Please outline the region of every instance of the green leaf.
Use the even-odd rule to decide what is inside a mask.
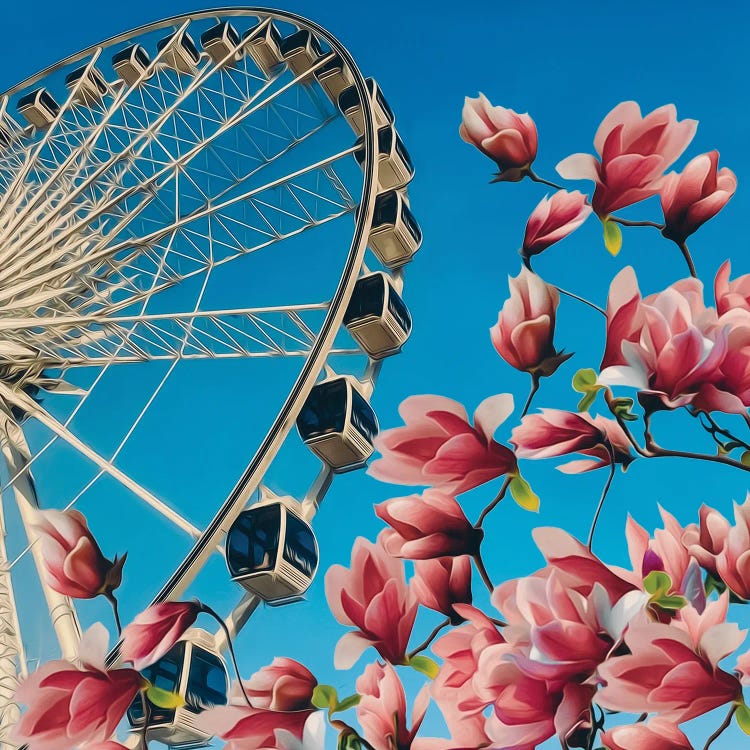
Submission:
[[[625,421],[637,421],[638,417],[631,412],[634,405],[634,399],[627,397],[618,397],[613,399],[609,402],[609,406],[612,413],[617,417]]]
[[[577,371],[572,378],[572,387],[577,391],[581,393],[588,393],[592,387],[597,385],[598,376],[595,370],[588,368],[584,368]]]
[[[317,708],[322,709],[335,710],[335,708],[338,704],[338,698],[336,689],[332,686],[319,684],[314,688],[311,703]]]
[[[509,487],[512,497],[519,506],[526,510],[535,512],[539,511],[540,499],[533,491],[529,484],[520,474],[515,474],[510,482]]]
[[[354,694],[342,700],[338,703],[333,711],[336,712],[340,712],[345,711],[358,705],[361,700],[361,696],[358,694]]]
[[[439,671],[439,667],[437,663],[429,657],[419,654],[410,658],[408,664],[417,671],[425,675],[431,679],[435,679]]]
[[[337,746],[337,750],[361,750],[362,746],[361,740],[357,734],[352,732],[342,731],[338,739]]]
[[[735,713],[735,718],[739,727],[746,735],[750,735],[750,709],[744,702],[739,704]]]
[[[715,590],[720,596],[726,589],[726,584],[719,578],[713,576],[710,572],[706,572],[706,577],[704,586],[707,597]]]
[[[620,252],[622,245],[622,233],[619,225],[615,222],[608,218],[603,221],[603,232],[605,247],[612,256],[616,256]]]
[[[592,390],[584,396],[579,402],[577,406],[577,412],[584,412],[588,411],[596,399],[597,394],[597,390]]]
[[[645,591],[653,596],[659,596],[668,594],[672,586],[672,582],[670,577],[665,571],[653,570],[644,578],[644,587]]]
[[[185,701],[183,697],[176,693],[159,688],[151,684],[146,690],[146,696],[151,703],[160,708],[167,709],[174,709],[185,705]]]

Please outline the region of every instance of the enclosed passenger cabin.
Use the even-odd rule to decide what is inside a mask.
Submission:
[[[354,82],[354,78],[350,69],[343,61],[339,55],[334,55],[331,59],[315,71],[315,76],[331,101],[336,105],[340,95],[343,91],[352,86]]]
[[[68,74],[65,79],[65,84],[70,90],[75,91],[74,97],[74,101],[90,106],[101,100],[108,90],[107,84],[101,73],[94,66],[88,69],[84,66],[77,69]]]
[[[48,91],[44,88],[39,88],[25,95],[19,99],[17,106],[20,113],[30,124],[39,129],[43,129],[50,126],[54,121],[61,108]]]
[[[278,603],[298,598],[310,586],[318,566],[318,544],[312,529],[301,513],[301,506],[293,498],[283,497],[263,501],[244,511],[233,524],[227,536],[226,547],[227,564],[233,580],[265,601]]]
[[[201,35],[201,45],[203,49],[211,58],[215,64],[231,65],[236,59],[237,54],[236,50],[240,42],[240,35],[230,23],[225,21],[217,24],[209,29]]]
[[[399,351],[409,336],[412,326],[412,319],[407,307],[393,285],[388,275],[383,272],[375,272],[360,278],[357,282],[343,320],[344,324],[366,353],[373,359],[380,359]]]
[[[307,446],[336,472],[342,472],[362,467],[373,452],[373,441],[378,432],[377,418],[372,408],[351,379],[344,376],[336,376],[314,386],[296,420],[298,432]]]
[[[243,40],[246,40],[245,50],[265,76],[269,78],[275,67],[283,63],[283,57],[281,51],[281,37],[273,22],[269,22],[263,29],[259,24],[247,31],[243,36]]]
[[[229,679],[226,664],[216,648],[214,637],[204,630],[193,628],[160,660],[142,670],[142,675],[154,686],[180,695],[185,701],[185,705],[172,709],[164,709],[149,702],[149,723],[147,733],[148,739],[179,747],[202,747],[211,739],[211,735],[198,728],[200,712],[208,708],[227,704],[229,695]],[[131,728],[136,731],[141,731],[144,720],[144,707],[139,694],[128,709],[127,715]]]
[[[393,124],[378,130],[377,136],[378,182],[380,190],[390,190],[404,187],[411,181],[414,175],[414,169],[412,160]],[[361,168],[364,164],[365,154],[364,135],[357,142],[357,147],[354,153],[355,157]]]
[[[365,132],[364,115],[361,101],[355,86],[350,86],[339,95],[338,104],[339,108],[358,137],[362,136]],[[395,118],[392,110],[375,80],[368,77],[365,82],[370,96],[375,128],[378,129],[393,124]]]
[[[296,77],[303,77],[322,54],[321,48],[317,39],[310,31],[302,29],[282,39],[280,48],[282,56],[289,68]]]
[[[183,74],[192,74],[196,72],[198,63],[200,59],[200,55],[190,35],[183,31],[174,33],[160,40],[156,45],[159,52],[163,51],[162,60],[166,65]]]
[[[145,49],[140,45],[136,44],[127,47],[115,54],[112,58],[112,64],[115,71],[118,76],[129,85],[135,84],[142,76],[144,77],[150,63],[149,57]]]
[[[391,191],[377,195],[375,203],[373,220],[368,241],[369,246],[383,264],[390,268],[397,268],[410,261],[421,245],[422,241],[422,233],[404,197],[403,191]]]

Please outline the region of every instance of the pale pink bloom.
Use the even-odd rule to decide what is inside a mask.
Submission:
[[[553,340],[559,296],[557,289],[544,281],[536,274],[524,266],[517,277],[508,277],[510,294],[500,311],[497,324],[490,329],[492,343],[499,355],[510,365],[518,370],[541,375],[551,375],[568,356],[555,350]]]
[[[311,702],[313,692],[317,684],[316,677],[304,666],[291,658],[275,657],[271,664],[261,669],[251,676],[250,680],[244,683],[245,691],[254,707],[275,711],[296,711],[314,708]]]
[[[739,699],[742,689],[738,679],[719,668],[719,662],[737,649],[744,639],[746,631],[740,631],[736,624],[725,623],[729,597],[725,593],[719,600],[709,603],[701,615],[690,604],[680,609],[680,619],[674,619],[668,624],[648,621],[645,617],[638,623],[632,623],[625,634],[625,642],[630,651],[628,655],[612,657],[599,667],[599,675],[604,684],[597,696],[597,701],[602,707],[632,713],[655,712],[677,724]]]
[[[728,535],[732,525],[721,513],[704,503],[699,510],[699,525],[693,524],[686,529],[683,538],[683,542],[687,550],[703,569],[707,571],[716,578],[720,577],[717,570],[717,559],[726,545]]]
[[[481,531],[473,527],[454,497],[440,490],[428,489],[423,494],[391,499],[375,506],[376,515],[392,527],[382,532],[384,548],[393,556],[414,560],[431,559],[448,556],[477,553],[483,535]]]
[[[120,585],[125,557],[111,561],[105,558],[89,529],[85,518],[79,511],[72,509],[67,511],[49,510],[37,510],[32,528],[40,542],[44,564],[44,577],[49,586],[57,592],[75,598],[87,599],[112,591]]]
[[[297,739],[302,739],[307,720],[315,712],[311,710],[287,711],[275,711],[248,707],[244,701],[236,698],[237,691],[233,691],[235,696],[229,705],[212,707],[198,714],[197,723],[201,730],[225,740],[224,750],[264,750],[277,747],[278,732],[285,732]]]
[[[531,163],[536,159],[538,140],[536,125],[528,114],[518,114],[512,110],[499,106],[493,106],[481,92],[478,98],[465,98],[462,114],[462,122],[458,132],[462,139],[476,147],[496,163],[499,169],[498,179],[505,181],[518,181],[528,173]]]
[[[513,429],[511,440],[517,457],[536,459],[569,455],[577,453],[592,457],[567,463],[557,468],[566,473],[580,473],[608,466],[612,463],[612,454],[616,463],[626,466],[633,460],[630,450],[630,443],[624,431],[616,421],[600,416],[593,417],[586,412],[576,413],[553,409],[541,409],[541,414],[524,415],[520,425]]]
[[[274,749],[279,750],[326,750],[325,736],[326,732],[326,720],[323,712],[315,712],[308,717],[305,723],[302,738],[297,738],[293,733],[283,729],[276,730]]]
[[[88,743],[104,742],[110,738],[139,690],[144,686],[144,680],[138,672],[129,668],[109,670],[105,666],[108,638],[107,630],[98,622],[84,634],[79,647],[80,667],[63,659],[47,662],[21,682],[13,699],[29,707],[12,731],[12,738],[19,743],[27,743],[30,750],[64,750]]]
[[[628,304],[618,309],[622,312],[618,325],[608,325],[606,353],[612,363],[618,351],[625,364],[610,364],[600,372],[599,382],[605,385],[626,385],[659,399],[664,406],[671,409],[690,404],[705,386],[720,382],[722,375],[720,366],[727,352],[727,331],[719,326],[715,310],[704,306],[701,282],[696,279],[684,279],[634,305]],[[621,299],[625,296],[615,288],[624,281],[628,288],[634,283],[633,271],[623,271],[613,280],[610,293]]]
[[[511,450],[495,441],[492,435],[513,411],[513,398],[509,393],[486,398],[474,412],[474,427],[469,423],[468,416],[462,405],[448,398],[430,395],[412,396],[402,402],[398,410],[406,426],[380,432],[373,443],[383,456],[371,464],[368,473],[379,480],[396,484],[434,486],[453,494],[462,493],[516,469],[515,458]]]
[[[348,669],[356,662],[367,647],[374,646],[382,657],[394,664],[404,664],[406,651],[418,607],[416,598],[406,582],[403,562],[389,555],[384,547],[382,533],[375,544],[361,537],[356,538],[352,549],[351,569],[340,565],[331,566],[325,576],[325,589],[329,608],[339,623],[358,629],[344,635],[337,644],[334,656],[334,663],[337,669]]]
[[[674,723],[655,716],[646,723],[639,723],[619,726],[602,733],[600,740],[601,744],[608,750],[694,750],[688,738]]]
[[[109,740],[103,743],[87,744],[85,746],[85,750],[130,750],[123,745],[115,741]]]
[[[574,180],[583,179],[595,181],[596,187],[592,200],[593,210],[603,218],[622,208],[654,195],[659,191],[665,170],[682,154],[692,140],[697,129],[697,120],[677,121],[675,105],[665,105],[642,117],[639,105],[631,100],[619,104],[604,118],[595,135],[594,144],[600,160],[589,154],[580,153],[569,156],[557,165],[557,171],[563,178]]]
[[[201,611],[201,604],[195,600],[191,602],[165,602],[151,606],[139,614],[124,630],[122,636],[121,656],[123,661],[132,663],[136,670],[141,670],[163,657],[182,637],[187,629],[192,626]]]
[[[635,271],[631,266],[627,266],[616,275],[610,285],[606,311],[607,315],[605,352],[600,366],[601,369],[617,365],[628,364],[622,352],[623,342],[636,343],[640,340],[641,331],[645,323],[645,313]]]
[[[362,698],[356,709],[357,718],[363,730],[363,737],[377,750],[408,750],[412,747],[416,750],[429,741],[416,736],[424,718],[429,702],[429,686],[422,687],[414,702],[411,718],[411,730],[407,725],[407,708],[404,688],[393,667],[387,663],[383,665],[377,662],[367,666],[363,674],[356,681],[356,691]]]
[[[717,272],[714,283],[714,293],[718,315],[722,317],[729,313],[734,313],[739,310],[750,312],[750,274],[745,274],[730,281],[731,263],[728,259],[721,266]]]
[[[587,201],[587,197],[579,191],[568,192],[564,190],[560,190],[549,197],[543,198],[533,211],[527,222],[522,249],[522,255],[527,258],[542,252],[550,246],[569,235],[585,222],[593,210]]]
[[[432,651],[444,660],[431,688],[432,696],[440,708],[454,742],[460,747],[478,747],[488,742],[485,727],[484,709],[493,699],[478,696],[474,678],[477,674],[480,657],[489,646],[503,644],[504,639],[493,622],[481,611],[469,605],[456,604],[455,611],[468,621],[463,626],[452,629],[433,644]]]
[[[683,242],[703,224],[717,214],[727,203],[736,191],[737,179],[734,173],[726,167],[718,169],[719,152],[715,150],[695,157],[691,160],[680,174],[673,172],[666,175],[660,189],[661,202],[665,220],[663,235],[679,243]]]
[[[414,563],[415,574],[409,584],[420,604],[435,611],[440,612],[451,618],[454,625],[459,623],[464,619],[456,613],[455,604],[471,604],[472,600],[471,582],[472,576],[472,565],[470,556],[463,555],[456,557],[446,557],[428,560],[419,560]]]

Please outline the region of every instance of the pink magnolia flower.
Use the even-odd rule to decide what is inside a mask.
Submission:
[[[704,223],[717,214],[727,203],[736,191],[737,179],[734,173],[726,167],[718,169],[719,152],[715,150],[696,157],[689,162],[681,174],[673,172],[666,176],[660,189],[661,202],[665,219],[664,236],[681,243]]]
[[[481,530],[474,528],[453,496],[436,489],[427,489],[422,496],[416,495],[400,498],[393,498],[375,506],[376,515],[392,527],[383,531],[383,544],[389,555],[414,560],[422,560],[448,556],[477,553],[483,535]]]
[[[277,657],[267,666],[256,672],[245,684],[245,691],[254,707],[274,711],[296,711],[312,709],[312,695],[318,681],[307,668],[295,660],[284,657]]]
[[[589,154],[580,153],[569,156],[557,165],[557,171],[563,178],[574,180],[583,179],[595,181],[596,187],[592,200],[593,210],[603,218],[622,208],[638,202],[656,194],[660,189],[664,172],[685,150],[693,138],[697,127],[697,120],[677,121],[674,105],[661,106],[643,118],[637,102],[627,101],[619,104],[604,118],[595,135],[594,144],[600,160]]]
[[[739,679],[719,668],[719,662],[738,648],[744,639],[746,631],[740,631],[736,624],[725,623],[729,599],[725,593],[719,600],[709,603],[702,614],[689,605],[680,610],[680,619],[672,620],[670,624],[651,622],[644,618],[638,623],[632,623],[624,635],[630,654],[610,658],[599,667],[599,675],[605,684],[596,697],[602,707],[631,713],[654,712],[675,723],[683,722],[738,699],[742,693]]]
[[[714,283],[714,293],[718,315],[724,317],[727,313],[741,311],[750,312],[750,274],[745,274],[733,280],[730,280],[731,268],[731,263],[728,259],[721,266],[717,272]]]
[[[123,661],[132,663],[136,670],[141,670],[159,660],[181,639],[187,629],[194,623],[203,606],[197,601],[190,602],[165,602],[149,607],[138,615],[124,630],[122,636],[121,656]]]
[[[44,573],[46,581],[51,588],[60,593],[75,598],[87,599],[113,591],[120,584],[125,556],[110,562],[105,558],[89,529],[85,518],[79,511],[73,509],[65,511],[49,510],[38,510],[32,528],[40,542],[45,566]]]
[[[382,532],[375,544],[359,536],[353,545],[350,570],[338,564],[331,566],[325,577],[325,587],[328,604],[334,616],[341,624],[358,628],[353,632],[347,633],[338,642],[334,656],[336,669],[349,669],[369,645],[375,647],[383,658],[394,664],[404,664],[406,651],[418,607],[414,594],[406,583],[403,562],[390,556],[384,549]]]
[[[493,622],[481,611],[469,605],[456,604],[455,611],[468,621],[463,626],[452,629],[433,644],[432,651],[444,660],[432,685],[432,695],[441,710],[454,742],[461,747],[480,747],[489,741],[485,731],[484,709],[493,699],[479,696],[474,678],[477,674],[480,657],[489,646],[503,644],[504,639]]]
[[[682,541],[691,557],[695,559],[701,567],[715,577],[719,578],[717,567],[717,559],[725,547],[732,524],[719,512],[704,503],[699,510],[699,521],[698,525],[693,524],[685,530]]]
[[[446,557],[428,560],[419,560],[414,563],[415,574],[410,583],[411,588],[420,604],[435,611],[440,612],[451,618],[452,624],[458,624],[464,620],[457,612],[454,605],[471,604],[472,600],[471,582],[472,578],[472,565],[470,556],[463,555],[456,557]]]
[[[654,717],[646,723],[619,726],[602,733],[601,738],[601,744],[608,750],[694,750],[688,738],[675,724],[659,717]]]
[[[613,454],[615,462],[627,466],[633,459],[630,450],[630,443],[624,431],[616,421],[601,416],[591,417],[587,412],[575,413],[552,409],[541,409],[541,414],[523,416],[520,425],[513,429],[511,439],[517,457],[535,459],[561,456],[579,453],[592,458],[572,461],[558,468],[565,473],[579,473],[611,465]]]
[[[31,750],[67,750],[86,743],[105,742],[111,737],[130,704],[145,682],[140,674],[131,668],[107,670],[105,666],[108,638],[107,630],[98,622],[84,634],[79,647],[80,667],[63,659],[47,662],[21,682],[13,700],[27,705],[28,709],[13,729],[12,739],[20,743],[27,743]]]
[[[513,411],[513,397],[509,394],[501,394],[484,400],[474,412],[474,427],[469,423],[467,413],[462,405],[446,397],[427,395],[409,397],[400,404],[399,412],[406,426],[380,432],[373,443],[383,456],[371,464],[368,473],[381,481],[410,485],[431,485],[454,494],[459,494],[516,469],[515,457],[510,449],[497,443],[493,438],[494,433]]]
[[[102,743],[90,744],[85,745],[86,750],[129,750],[125,746],[115,741],[110,740]]]
[[[719,327],[715,310],[704,307],[701,282],[696,279],[683,280],[641,301],[632,270],[626,270],[614,277],[609,296],[629,300],[618,308],[614,303],[610,307],[619,320],[609,320],[605,358],[598,382],[607,385],[627,385],[656,398],[666,407],[671,409],[690,404],[702,389],[711,384],[720,382],[722,377],[720,366],[726,355],[728,343],[726,329]]]
[[[509,181],[519,181],[527,174],[536,156],[538,139],[536,126],[529,114],[518,114],[512,110],[499,106],[493,106],[481,92],[477,99],[465,98],[459,134],[464,141],[473,145],[495,162],[499,169],[498,180]]]
[[[516,369],[538,375],[551,375],[569,356],[555,350],[553,340],[559,295],[557,289],[544,281],[537,275],[524,266],[516,278],[509,277],[510,296],[505,302],[498,318],[498,323],[490,329],[492,343],[499,355],[509,364]]]
[[[424,686],[416,698],[413,707],[410,730],[407,725],[407,713],[406,698],[403,686],[391,664],[383,665],[377,662],[367,666],[363,674],[356,680],[356,691],[362,698],[356,709],[357,718],[363,729],[363,737],[377,750],[408,750],[426,746],[430,741],[424,738],[415,738],[423,720],[429,703],[429,686]]]
[[[563,190],[559,190],[550,197],[543,198],[533,211],[527,222],[522,249],[522,255],[527,258],[542,252],[550,246],[569,235],[585,222],[593,210],[587,201],[587,197],[579,191],[570,192]]]

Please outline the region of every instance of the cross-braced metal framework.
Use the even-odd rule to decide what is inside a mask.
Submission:
[[[27,646],[13,585],[14,571],[31,556],[40,568],[40,550],[33,533],[34,507],[48,503],[37,491],[30,472],[62,445],[85,459],[93,473],[76,491],[51,502],[56,507],[73,507],[105,478],[147,505],[188,537],[192,545],[151,599],[159,601],[181,597],[219,546],[230,525],[258,490],[320,372],[351,371],[371,390],[379,369],[342,330],[343,315],[358,277],[379,262],[365,255],[378,187],[375,122],[366,83],[348,52],[324,29],[300,17],[268,10],[235,8],[184,15],[137,29],[85,50],[29,79],[0,96],[0,441],[7,470],[1,490],[12,493],[26,538],[22,544],[8,534],[0,504],[0,745],[11,747],[6,734],[19,715],[12,699],[18,677],[27,673]],[[247,467],[207,524],[194,524],[181,509],[180,498],[163,498],[120,465],[121,456],[172,375],[193,361],[253,360],[261,383],[264,360],[298,362],[274,417],[245,461]],[[158,378],[114,449],[98,450],[75,426],[93,397],[119,368],[153,368],[161,363]],[[260,67],[249,46],[267,34],[271,24],[277,33],[309,32],[318,51],[302,69],[281,57],[275,65]],[[317,75],[334,61],[340,63],[356,89],[364,125],[364,162],[354,160],[356,135]],[[73,603],[40,582],[63,657],[74,658],[81,630]],[[305,493],[305,503],[317,507],[330,484],[333,472],[324,465]],[[221,22],[237,31],[210,53],[196,41]],[[258,604],[256,597],[245,595],[227,619],[231,630],[238,631]],[[141,65],[122,75],[112,57],[135,46],[142,50]],[[313,285],[316,265],[329,282]],[[287,294],[283,282],[297,279]]]

